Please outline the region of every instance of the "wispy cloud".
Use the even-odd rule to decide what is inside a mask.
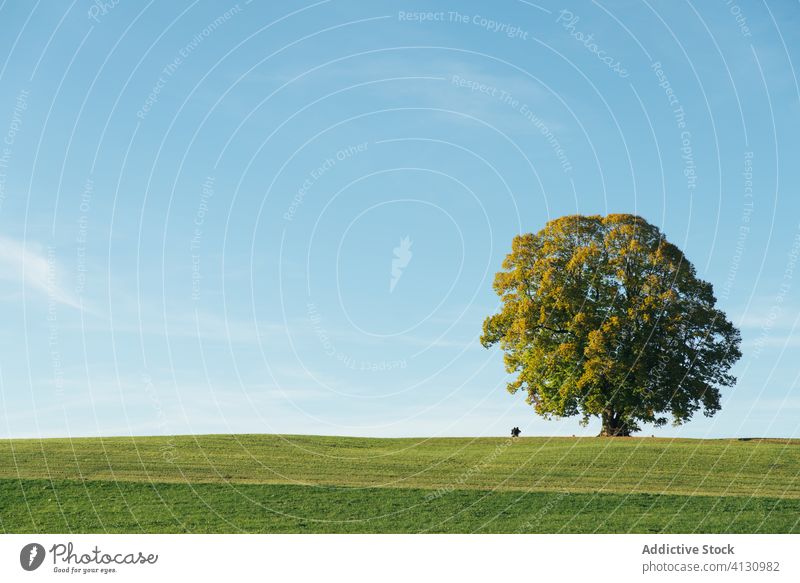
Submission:
[[[517,135],[537,135],[543,131],[523,115],[520,110],[535,114],[548,129],[560,135],[566,135],[569,128],[552,115],[553,107],[557,107],[556,97],[524,70],[517,70],[510,63],[499,68],[501,72],[474,64],[467,52],[459,52],[454,57],[429,59],[422,61],[412,60],[421,50],[410,48],[405,50],[368,52],[359,57],[356,66],[347,59],[316,70],[301,78],[298,82],[326,86],[333,81],[346,96],[365,95],[389,107],[430,108],[430,114],[452,123],[470,126],[480,121],[507,133]],[[246,83],[273,84],[290,83],[297,75],[295,70],[288,70],[248,76]]]
[[[38,246],[30,244],[24,244],[9,238],[0,236],[0,280],[20,287],[19,291],[30,291],[43,296],[57,303],[80,309],[82,305],[60,284],[60,273],[55,256],[55,250],[50,248],[43,250]],[[5,298],[17,298],[18,294],[6,294]]]
[[[784,348],[788,349],[800,347],[800,335],[796,334],[768,334],[756,338],[744,341],[742,345],[746,348],[760,347],[779,348]]]

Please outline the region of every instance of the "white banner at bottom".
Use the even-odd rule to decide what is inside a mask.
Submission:
[[[457,581],[462,582],[590,581],[594,583],[628,581],[763,581],[767,582],[800,581],[800,536],[796,535],[20,535],[0,535],[0,581],[182,581],[237,580],[339,582]]]

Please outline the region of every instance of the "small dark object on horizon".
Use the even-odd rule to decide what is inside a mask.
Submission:
[[[521,433],[521,429],[520,431],[519,427],[513,427],[511,431],[511,436],[514,438],[518,438]]]

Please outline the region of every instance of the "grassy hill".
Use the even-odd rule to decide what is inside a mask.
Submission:
[[[0,441],[0,530],[7,532],[800,532],[800,440],[696,440],[564,438],[503,438],[377,439],[275,435],[210,435],[124,438],[97,438]]]

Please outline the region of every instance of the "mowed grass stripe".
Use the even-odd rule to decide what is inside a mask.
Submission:
[[[632,495],[542,492],[525,493],[506,491],[455,490],[434,498],[428,490],[385,488],[340,488],[255,484],[161,484],[26,480],[0,480],[0,505],[5,532],[27,533],[42,532],[220,533],[233,532],[286,533],[418,533],[422,532],[453,533],[542,533],[699,532],[708,533],[799,532],[800,499],[687,496],[636,494]]]
[[[380,439],[302,436],[247,435],[190,436],[24,440],[0,440],[0,478],[178,483],[288,484],[437,490],[454,488],[528,492],[638,493],[800,499],[800,440],[690,440],[566,438],[523,438],[513,441],[504,438]]]

